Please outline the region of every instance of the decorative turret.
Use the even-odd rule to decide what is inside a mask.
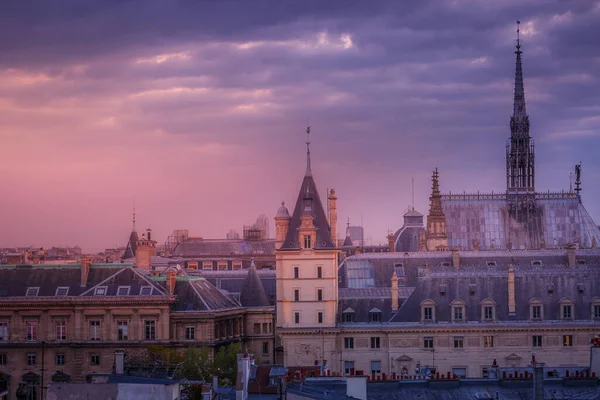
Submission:
[[[429,214],[427,218],[427,249],[431,251],[436,250],[447,250],[448,244],[446,229],[446,217],[442,205],[439,183],[439,173],[437,168],[433,171],[432,180],[432,193],[430,197],[430,205]]]
[[[126,246],[126,249],[122,257],[124,259],[134,258],[136,255],[137,243],[139,239],[135,226],[136,220],[135,206],[134,206],[132,215],[133,219],[132,231],[130,235],[129,240]]]
[[[276,244],[275,242],[276,249],[279,249],[283,244],[287,235],[291,219],[291,217],[287,208],[284,201],[282,201],[280,206],[275,217],[276,233]]]
[[[338,246],[337,227],[337,218],[338,220],[337,211],[337,198],[334,189],[331,189],[329,193],[328,200],[329,220],[331,237],[333,241],[334,246]]]
[[[151,266],[151,257],[156,255],[156,241],[152,240],[151,229],[147,229],[147,233],[142,235],[141,239],[137,241],[136,262],[136,267],[149,269]]]

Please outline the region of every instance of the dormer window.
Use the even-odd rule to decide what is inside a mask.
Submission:
[[[97,296],[103,296],[107,294],[107,286],[98,286],[100,287],[96,287],[95,290],[94,294]]]
[[[572,300],[568,298],[564,298],[559,301],[560,307],[560,315],[561,319],[570,320],[574,319],[574,315],[573,304]]]
[[[304,248],[307,249],[312,248],[312,240],[311,242],[312,237],[309,235],[305,235],[304,238]]]
[[[29,287],[26,292],[26,297],[34,297],[38,296],[39,291],[39,287]]]
[[[343,311],[342,316],[343,322],[349,323],[350,322],[355,322],[355,311],[351,308],[350,307]]]
[[[140,289],[140,295],[143,296],[147,296],[152,294],[152,287],[150,286],[142,286]]]
[[[130,286],[119,286],[117,292],[117,296],[128,296],[130,291]]]
[[[67,296],[69,289],[69,287],[58,287],[55,294],[56,296],[61,297]]]
[[[543,306],[543,302],[538,298],[534,298],[529,301],[530,310],[530,319],[533,320],[542,320],[543,318],[543,310],[544,312]]]
[[[451,312],[452,322],[463,322],[465,319],[465,304],[463,300],[457,299],[458,300],[454,300],[451,304]]]
[[[203,261],[202,264],[202,269],[205,270],[213,270],[213,262],[211,261]]]
[[[421,322],[434,322],[436,317],[435,314],[435,309],[436,303],[429,299],[427,299],[420,303],[421,309]]]
[[[378,308],[374,308],[370,310],[369,313],[370,322],[381,322],[382,320],[382,312]]]
[[[488,298],[487,298],[480,303],[481,309],[481,316],[483,321],[486,322],[494,321],[496,318],[496,304],[492,299]]]

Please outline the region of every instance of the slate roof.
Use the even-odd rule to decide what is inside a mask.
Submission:
[[[567,194],[537,193],[535,215],[526,223],[519,223],[509,215],[505,195],[442,195],[442,203],[446,219],[449,248],[460,247],[465,250],[473,248],[473,241],[477,238],[480,250],[499,249],[506,249],[509,236],[513,249],[539,249],[544,241],[546,248],[562,246],[568,243],[579,243],[581,247],[591,248],[593,239],[600,247],[600,231],[578,198],[569,198]]]
[[[301,248],[299,241],[297,230],[301,224],[301,216],[305,213],[312,215],[314,225],[317,229],[316,238],[314,245],[314,249],[331,249],[335,247],[331,237],[330,229],[326,214],[320,199],[316,185],[311,174],[306,173],[301,186],[285,241],[279,250],[296,250]]]
[[[243,307],[265,307],[270,305],[268,298],[261,280],[257,272],[254,262],[252,262],[243,285],[240,296],[240,301]]]
[[[133,230],[130,235],[129,240],[127,244],[126,249],[124,253],[122,258],[124,259],[133,258],[136,256],[137,246],[137,241],[139,240],[137,232]]]
[[[274,255],[275,247],[275,240],[271,239],[250,241],[239,239],[232,240],[228,239],[214,239],[192,238],[188,238],[177,245],[172,254],[179,257],[202,257],[207,256],[216,257],[226,257],[248,255]]]
[[[79,264],[65,265],[39,264],[41,265],[7,266],[0,266],[0,297],[25,297],[28,287],[39,287],[38,297],[50,296],[55,297],[58,287],[69,287],[67,297],[84,297],[95,296],[94,288],[98,286],[106,286],[106,291],[103,296],[116,296],[119,286],[130,286],[129,296],[139,295],[142,286],[153,286],[150,296],[165,296],[164,288],[148,279],[129,264],[91,264],[86,285],[81,287],[81,268]]]
[[[174,290],[174,294],[178,297],[172,308],[173,311],[213,311],[226,309],[239,308],[239,304],[216,288],[204,278],[185,276],[181,276],[177,278]],[[161,277],[163,282],[165,277]]]
[[[224,290],[233,294],[241,294],[248,276],[248,270],[225,271],[187,270],[188,274],[195,276],[202,276],[219,290]],[[276,270],[257,270],[256,273],[260,279],[266,295],[269,300],[270,305],[273,305],[275,301],[276,289]]]

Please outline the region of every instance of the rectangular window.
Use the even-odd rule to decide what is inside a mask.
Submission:
[[[537,305],[533,306],[532,307],[532,318],[535,319],[541,319],[541,306]]]
[[[156,324],[154,320],[146,320],[144,321],[145,333],[145,339],[148,340],[155,340],[156,338]]]
[[[317,268],[317,278],[320,278],[318,279],[322,278],[322,268],[323,267],[319,266]]]
[[[454,337],[454,348],[464,348],[464,338],[462,337]]]
[[[300,300],[300,296],[299,292],[300,293],[299,289],[294,289],[294,300],[295,302],[299,302]]]
[[[259,323],[254,323],[253,326],[253,330],[254,334],[260,334],[261,332],[261,324]]]
[[[423,318],[425,321],[429,321],[433,320],[433,311],[432,307],[424,307],[423,312]]]
[[[58,366],[64,366],[65,364],[65,354],[63,353],[57,353],[55,359],[55,364]]]
[[[323,302],[323,291],[322,289],[318,289],[317,292],[317,301],[321,302],[322,300]]]
[[[484,309],[484,319],[488,320],[492,320],[493,318],[493,307],[489,306],[485,306]]]
[[[463,307],[453,307],[454,320],[458,321],[462,321],[463,319]]]
[[[304,235],[304,248],[308,249],[312,247],[311,244],[311,237],[310,235],[306,235],[305,237]]]
[[[186,326],[185,329],[185,339],[188,340],[195,340],[195,327],[193,326]]]
[[[494,347],[494,337],[492,336],[484,336],[484,347],[486,348],[490,348]]]
[[[266,323],[262,323],[262,329],[263,333],[269,333],[270,331],[268,327],[268,324]]]
[[[96,366],[100,365],[100,354],[98,353],[90,353],[90,364]]]
[[[117,296],[128,296],[130,291],[130,286],[119,286],[117,292]]]
[[[344,371],[345,375],[350,375],[354,372],[355,366],[354,361],[344,361]]]
[[[268,355],[269,353],[269,342],[263,342],[262,345],[262,354],[264,355]]]
[[[572,347],[573,345],[573,336],[571,335],[563,335],[563,346],[566,347]]]
[[[371,347],[372,349],[376,349],[380,348],[380,337],[371,337]]]
[[[566,319],[571,319],[572,317],[572,306],[570,305],[563,305],[563,318]]]
[[[0,366],[4,366],[7,365],[7,357],[6,353],[0,353]]]
[[[55,295],[61,297],[67,296],[69,289],[69,287],[58,287],[56,290],[56,291]]]
[[[344,348],[347,349],[353,349],[354,347],[354,338],[352,337],[345,337],[344,340]]]
[[[28,353],[27,356],[27,365],[30,366],[36,365],[36,354],[34,353]]]
[[[147,296],[152,294],[152,287],[150,286],[142,286],[140,289],[140,295],[143,296]]]
[[[379,361],[371,361],[371,373],[378,374],[382,373],[381,372],[381,362]]]
[[[600,305],[594,305],[593,308],[593,314],[594,318],[600,318]]]
[[[122,320],[117,322],[118,336],[118,340],[128,340],[128,321]]]
[[[458,368],[452,368],[452,375],[457,377],[458,378],[466,378],[466,368],[462,367]]]
[[[540,335],[533,335],[532,338],[532,343],[533,347],[542,347],[542,336]]]
[[[107,287],[105,286],[99,286],[101,287],[96,287],[94,294],[98,296],[102,296],[106,295],[107,291]]]
[[[353,313],[347,312],[349,313],[343,313],[343,316],[344,322],[354,322],[354,313],[352,312]]]
[[[294,278],[297,279],[299,278],[299,267],[295,266],[297,267],[294,267]]]
[[[299,312],[295,312],[294,315],[294,319],[296,324],[299,324],[300,322],[300,314]]]
[[[434,347],[434,338],[432,337],[424,337],[423,346],[427,349],[433,349]]]
[[[26,293],[26,297],[33,297],[38,296],[39,291],[39,287],[31,287],[27,289]]]
[[[100,327],[100,321],[98,320],[93,320],[91,321],[90,322],[90,340],[91,340],[95,341],[100,340],[100,332],[101,334]]]
[[[377,312],[373,312],[371,313],[370,314],[370,318],[371,322],[381,322],[381,313]]]
[[[2,341],[9,340],[8,329],[8,322],[0,322],[0,341]]]
[[[57,321],[55,322],[56,332],[56,340],[66,340],[67,338],[67,328],[66,321]]]
[[[26,323],[27,337],[27,341],[36,341],[37,339],[37,322],[31,321]]]
[[[482,378],[487,378],[485,379],[489,378],[489,367],[482,367]]]
[[[318,323],[321,324],[323,323],[323,312],[318,312]]]

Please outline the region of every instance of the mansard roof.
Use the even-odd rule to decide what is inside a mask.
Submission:
[[[248,270],[224,271],[200,270],[187,270],[188,274],[196,276],[201,276],[220,290],[225,291],[233,295],[241,295],[248,276]],[[276,271],[264,269],[260,270],[256,269],[256,274],[259,278],[271,305],[274,303],[276,292]]]
[[[254,262],[253,260],[250,267],[248,270],[240,296],[240,303],[245,307],[265,307],[270,305],[266,292],[255,266]]]
[[[273,255],[275,248],[275,239],[257,240],[253,241],[238,239],[234,240],[226,239],[215,239],[189,238],[177,245],[172,254],[177,257],[199,257],[208,256],[217,257],[221,256],[226,257],[238,256],[267,255]]]
[[[227,309],[238,308],[241,306],[230,297],[223,293],[205,279],[200,277],[182,276],[177,277],[174,289],[174,295],[178,298],[172,308],[175,311],[213,311]],[[163,282],[165,281],[164,277],[160,277]]]
[[[301,225],[301,217],[307,214],[313,217],[313,223],[316,228],[316,241],[314,244],[314,249],[331,249],[336,248],[331,237],[330,227],[325,210],[319,196],[312,174],[307,173],[304,178],[301,186],[290,224],[285,241],[279,250],[296,250],[301,248],[298,235],[298,230]],[[310,210],[305,207],[305,202],[310,199],[311,205]]]

